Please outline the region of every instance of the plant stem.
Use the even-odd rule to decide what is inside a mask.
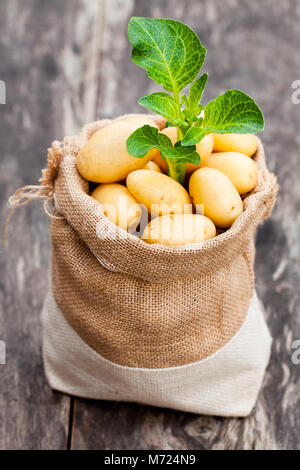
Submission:
[[[181,163],[177,160],[166,158],[168,164],[169,170],[169,175],[170,177],[178,182],[183,185],[185,177],[186,171],[186,165],[185,163]]]
[[[178,107],[179,110],[180,108],[180,104],[179,91],[178,93],[177,89],[173,89],[173,93],[174,99]]]
[[[168,164],[169,170],[169,175],[170,177],[178,182],[183,185],[185,177],[186,171],[186,164],[175,160],[166,158]],[[182,113],[180,103],[180,99],[178,91],[174,88],[173,93],[174,99],[178,107],[178,109],[181,115],[182,115]],[[180,127],[176,125],[177,129],[177,142],[182,140],[184,136],[182,131]]]
[[[174,88],[173,93],[174,99],[178,108],[179,113],[181,116],[182,117],[181,105],[180,104],[180,99],[178,91],[175,89]],[[179,141],[183,139],[183,133],[180,127],[181,126],[177,126],[177,141]]]
[[[183,134],[180,127],[177,126],[177,141],[181,141],[183,138]]]

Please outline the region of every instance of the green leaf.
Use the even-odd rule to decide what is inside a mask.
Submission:
[[[182,143],[183,147],[193,145],[199,142],[209,133],[218,133],[222,134],[227,133],[256,133],[261,132],[264,128],[264,119],[261,111],[255,101],[242,91],[238,90],[230,90],[207,104],[205,108],[203,121],[201,122],[201,127],[197,126],[192,126],[186,133]]]
[[[196,78],[203,64],[207,50],[201,45],[200,41],[195,32],[187,26],[180,22],[167,19],[132,17],[129,23],[128,30],[128,38],[133,48],[132,55],[132,60],[139,66],[145,69],[149,77],[168,91],[172,91],[177,94]]]
[[[198,117],[201,113],[202,110],[204,110],[204,107],[201,105],[199,105],[193,109],[189,110],[191,109],[187,108],[183,110],[184,116],[187,122],[191,125],[191,123],[200,121],[199,120]]]
[[[185,99],[182,100],[185,105],[185,109],[183,111],[186,121],[190,124],[197,121],[199,116],[201,112],[204,108],[200,103],[205,86],[208,78],[208,73],[204,74],[191,85],[188,98],[184,97]]]
[[[208,79],[208,75],[209,74],[205,73],[192,84],[189,91],[188,102],[189,100],[189,106],[190,110],[192,110],[196,109],[199,105],[206,85]]]
[[[148,125],[145,125],[131,134],[127,140],[127,151],[132,155],[138,158],[144,157],[148,151],[154,148],[159,149],[162,155],[169,159],[175,159],[183,163],[192,162],[190,163],[200,164],[200,158],[196,151],[195,146],[190,146],[182,147],[180,142],[173,147],[170,139],[165,135],[159,132],[158,129]]]
[[[188,106],[188,99],[186,95],[182,94],[181,97],[180,106],[182,106],[184,104]]]
[[[200,164],[200,157],[198,153],[196,151],[196,146],[192,145],[188,147],[184,147],[180,146],[181,142],[178,142],[172,149],[170,148],[166,149],[164,153],[168,157],[166,158],[180,160],[181,163],[192,163],[197,165]]]
[[[201,127],[203,122],[203,117],[201,117],[197,119],[195,123],[195,126]]]
[[[200,127],[194,126],[193,125],[187,132],[184,138],[181,143],[182,143],[182,146],[187,146],[194,145],[202,140],[206,135],[210,133],[211,132],[207,130]]]
[[[253,99],[243,92],[239,90],[229,90],[217,98],[206,105],[204,118],[203,127],[210,130],[210,132],[221,133],[256,133],[261,132],[264,128],[264,119],[261,111]]]
[[[164,92],[157,92],[159,93],[154,93],[147,95],[143,97],[139,100],[139,104],[146,108],[151,110],[157,113],[166,118],[175,125],[179,124],[180,118],[179,110],[174,98],[170,95]]]
[[[148,125],[143,125],[145,126],[139,128],[131,134],[127,140],[127,151],[132,155],[137,158],[143,158],[149,150],[156,148],[158,149],[172,147],[172,143],[170,139],[165,135],[158,132],[158,129]]]

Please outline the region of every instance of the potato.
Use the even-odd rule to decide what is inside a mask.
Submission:
[[[214,140],[212,134],[209,134],[196,145],[196,149],[201,157],[201,161],[200,165],[195,165],[191,163],[187,163],[186,168],[186,173],[191,173],[197,169],[203,166],[205,161],[206,157],[210,155],[213,149]],[[154,155],[153,160],[162,170],[166,175],[168,172],[168,166],[166,162],[162,158],[159,151]],[[177,141],[177,127],[169,127],[162,130],[161,132],[169,137],[174,146]]]
[[[206,160],[212,152],[214,143],[214,139],[213,134],[208,134],[210,135],[205,136],[200,142],[196,144],[196,150],[199,154],[201,158],[201,160],[200,165],[196,165],[191,163],[187,163],[186,169],[186,173],[191,173],[200,168],[204,166]]]
[[[172,213],[192,213],[192,204],[189,196],[186,190],[178,182],[164,174],[149,170],[136,170],[128,175],[127,180],[127,187],[130,192],[138,202],[144,205],[152,216],[157,216]]]
[[[102,204],[104,213],[112,222],[126,230],[133,225],[136,226],[141,218],[141,207],[136,200],[135,200],[126,187],[116,183],[99,184],[91,195],[97,201]]]
[[[219,153],[214,153],[207,157],[205,161],[205,166],[219,170],[227,176],[236,188],[240,195],[249,192],[257,185],[258,179],[258,171],[256,163],[251,158],[244,154],[235,152],[221,152]]]
[[[153,243],[163,244],[169,246],[175,246],[189,244],[198,243],[213,237],[216,236],[216,228],[213,222],[208,218],[202,215],[196,214],[168,214],[154,219],[148,224],[142,236],[143,239],[148,243],[155,244]]]
[[[243,211],[243,206],[241,198],[234,186],[227,176],[220,171],[213,168],[203,167],[194,172],[191,177],[189,185],[190,196],[196,208],[197,212],[204,211],[204,215],[208,217],[220,228],[227,228],[231,226],[234,221]],[[204,207],[197,207],[197,205],[201,205]]]
[[[252,134],[214,134],[214,141],[213,152],[239,152],[244,154],[250,157],[254,155],[257,150],[258,144],[256,137]]]
[[[154,171],[161,173],[161,170],[158,164],[157,164],[153,161],[149,161],[145,166],[143,169],[146,169]]]
[[[86,179],[92,182],[101,183],[113,183],[125,179],[130,172],[144,167],[147,162],[152,159],[152,156],[158,152],[155,150],[149,151],[144,158],[136,158],[128,153],[126,147],[127,138],[138,128],[146,124],[157,127],[151,119],[138,117],[130,117],[127,119],[113,122],[104,128],[94,133],[80,151],[77,160],[77,166],[80,174]]]

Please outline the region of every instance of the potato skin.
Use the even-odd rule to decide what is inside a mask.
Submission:
[[[133,225],[137,225],[141,216],[141,207],[133,197],[125,186],[115,183],[106,183],[102,184],[99,184],[92,193],[91,196],[96,200],[103,205],[104,214],[115,224],[126,230]]]
[[[145,165],[157,151],[155,150],[149,151],[144,158],[136,158],[128,153],[126,147],[127,138],[137,129],[146,124],[157,127],[155,123],[149,118],[130,118],[113,122],[104,128],[94,133],[80,151],[77,160],[77,167],[80,174],[89,181],[99,183],[113,183],[125,179],[130,172],[144,167]]]
[[[205,166],[219,170],[227,176],[236,188],[240,195],[244,194],[252,190],[257,185],[258,179],[258,171],[256,163],[251,158],[244,154],[235,152],[222,152],[218,153],[214,153],[207,157],[205,161]]]
[[[258,145],[257,138],[252,134],[214,134],[214,141],[213,152],[239,152],[244,154],[250,157],[256,153]]]
[[[159,173],[161,173],[161,170],[158,164],[153,161],[149,161],[145,166],[143,169],[146,169],[158,172]]]
[[[190,195],[194,205],[203,205],[204,213],[209,218],[220,228],[229,228],[237,217],[243,212],[243,206],[241,198],[234,186],[227,176],[220,171],[213,168],[203,167],[193,173],[190,180],[189,187]]]
[[[169,246],[177,246],[202,242],[203,241],[216,236],[216,228],[213,222],[208,218],[199,214],[167,214],[153,219],[146,227],[142,236],[142,239],[148,243],[153,244],[157,243]]]
[[[201,161],[200,165],[195,165],[191,163],[187,163],[186,168],[186,173],[188,174],[203,166],[206,158],[208,156],[212,153],[214,142],[213,134],[206,135],[200,142],[196,144],[196,149],[201,157]],[[168,173],[168,166],[166,162],[162,158],[159,151],[154,155],[153,161],[160,167],[162,171],[166,174]],[[161,132],[169,137],[172,142],[173,146],[174,146],[177,140],[177,127],[169,127],[162,130]]]
[[[189,196],[186,190],[176,181],[166,175],[150,170],[136,170],[128,175],[126,183],[128,189],[133,196],[139,203],[144,205],[152,216],[157,216],[172,213],[192,213],[192,204]]]
[[[201,158],[201,161],[199,165],[196,165],[191,163],[187,163],[186,168],[186,172],[187,174],[191,173],[204,166],[205,164],[206,158],[208,158],[212,152],[213,151],[214,139],[213,134],[209,134],[203,138],[200,142],[196,144],[196,150],[199,154]]]

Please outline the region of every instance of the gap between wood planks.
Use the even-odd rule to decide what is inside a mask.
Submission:
[[[70,395],[70,400],[69,417],[68,428],[67,443],[66,450],[72,450],[72,443],[73,429],[73,425],[75,417],[74,415],[75,403],[75,397],[71,396]]]

